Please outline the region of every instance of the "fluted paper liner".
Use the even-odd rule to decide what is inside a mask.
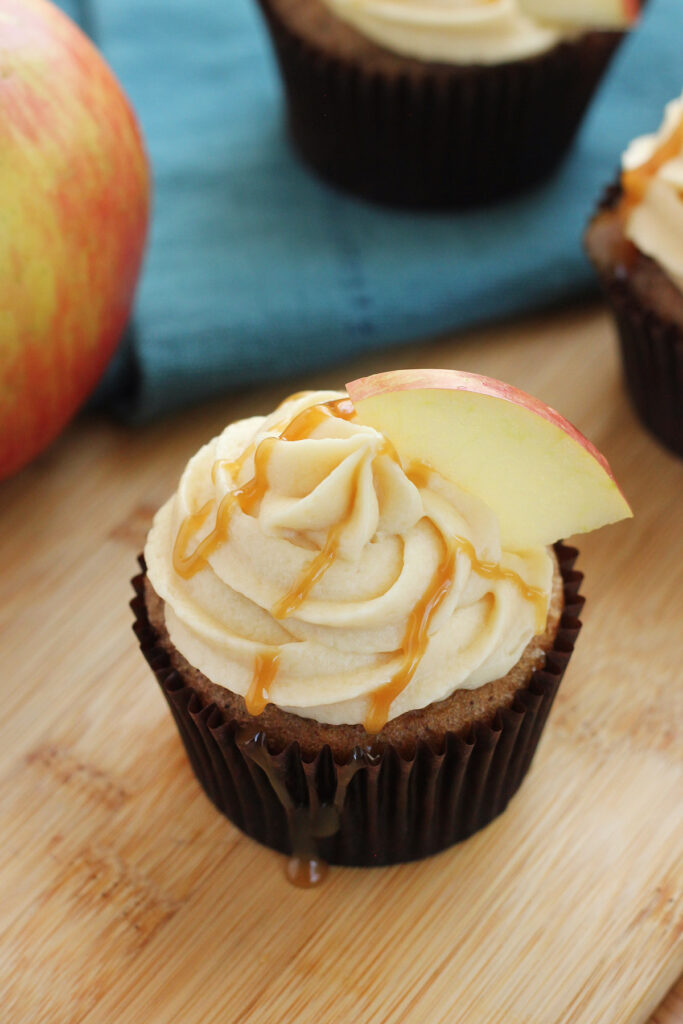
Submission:
[[[493,65],[453,65],[429,63],[395,56],[396,70],[365,69],[362,55],[355,59],[333,55],[294,33],[281,17],[272,0],[260,0],[284,82],[290,132],[298,151],[322,176],[342,187],[378,202],[427,207],[471,206],[515,194],[547,178],[560,162],[571,143],[595,89],[623,36],[617,32],[589,32],[562,42],[539,56]]]
[[[578,592],[583,575],[572,570],[578,551],[560,544],[555,547],[564,583],[565,605],[554,644],[541,668],[534,671],[527,686],[516,692],[511,707],[498,713],[492,726],[476,725],[465,738],[447,733],[438,749],[421,741],[410,758],[390,744],[375,752],[357,748],[347,764],[336,764],[328,745],[312,760],[304,760],[296,742],[279,751],[270,751],[267,735],[258,731],[258,718],[248,743],[240,726],[214,704],[205,704],[173,667],[148,617],[143,596],[144,571],[132,581],[137,595],[131,603],[136,619],[133,630],[167,700],[197,778],[216,807],[247,835],[280,852],[302,854],[301,836],[310,838],[310,823],[314,820],[314,849],[302,851],[331,863],[355,866],[382,865],[418,859],[435,853],[481,829],[504,810],[527,772],[580,629],[579,614],[584,601]]]

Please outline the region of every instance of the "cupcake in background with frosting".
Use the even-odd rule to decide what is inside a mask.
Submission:
[[[465,207],[511,196],[547,178],[565,155],[594,92],[625,32],[635,24],[639,5],[635,0],[259,0],[271,33],[285,88],[290,132],[297,149],[320,174],[333,183],[372,200],[399,205],[435,207]]]
[[[683,455],[683,95],[667,104],[659,131],[635,139],[623,154],[621,174],[616,185],[612,186],[586,232],[586,245],[617,323],[628,391],[641,419],[659,440],[679,455]]]

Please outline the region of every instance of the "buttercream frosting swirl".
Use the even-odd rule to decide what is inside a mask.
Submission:
[[[543,630],[552,585],[553,563],[546,548],[515,554],[501,550],[497,519],[484,504],[423,465],[404,468],[384,435],[356,421],[349,399],[336,391],[294,395],[269,416],[234,422],[190,459],[175,495],[158,511],[144,551],[150,580],[163,601],[170,639],[187,660],[214,682],[246,697],[248,706],[260,697],[296,714],[330,724],[361,723],[375,732],[385,720],[445,698],[459,688],[475,688],[508,673],[534,634]],[[266,693],[254,694],[255,666],[261,668]],[[380,708],[376,696],[383,692],[386,698]]]
[[[526,13],[524,0],[322,0],[336,15],[368,38],[393,52],[423,60],[451,63],[496,63],[527,58],[548,51],[562,39],[574,37],[587,27],[585,19],[590,3],[581,5],[578,17],[573,17],[571,4],[562,4],[562,17],[553,17],[553,4],[549,2],[547,17],[539,18],[535,13],[539,3],[533,5],[534,13]]]
[[[629,145],[622,159],[626,217],[624,229],[626,235],[641,252],[655,260],[666,272],[673,282],[683,291],[683,95],[667,104],[662,124],[658,132],[637,138]]]

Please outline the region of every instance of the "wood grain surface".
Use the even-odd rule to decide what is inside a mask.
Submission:
[[[683,1020],[681,988],[656,1010],[683,968],[683,884],[681,636],[683,464],[658,446],[637,423],[623,391],[611,325],[601,308],[590,305],[356,361],[345,367],[221,401],[143,429],[127,429],[98,418],[82,418],[35,464],[0,488],[0,688],[0,1003],[2,1024],[356,1024],[635,1024]],[[585,626],[529,777],[504,816],[482,833],[429,862],[378,870],[333,869],[323,887],[301,892],[285,882],[282,859],[248,840],[216,813],[194,781],[169,712],[130,632],[129,582],[154,510],[170,494],[189,455],[233,418],[271,409],[289,390],[340,384],[364,372],[409,365],[454,366],[507,379],[560,409],[604,451],[634,508],[636,519],[580,539],[580,567],[586,574]]]

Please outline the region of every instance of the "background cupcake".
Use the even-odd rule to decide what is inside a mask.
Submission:
[[[683,454],[683,97],[669,102],[659,132],[635,139],[624,153],[620,180],[607,194],[586,235],[586,244],[617,322],[629,394],[641,418],[653,433],[676,453]]]
[[[333,182],[375,200],[422,206],[470,205],[508,196],[541,181],[553,171],[569,146],[594,91],[636,10],[630,0],[590,0],[579,5],[568,0],[356,0],[260,0],[272,35],[286,90],[290,131],[297,148],[318,171]]]

